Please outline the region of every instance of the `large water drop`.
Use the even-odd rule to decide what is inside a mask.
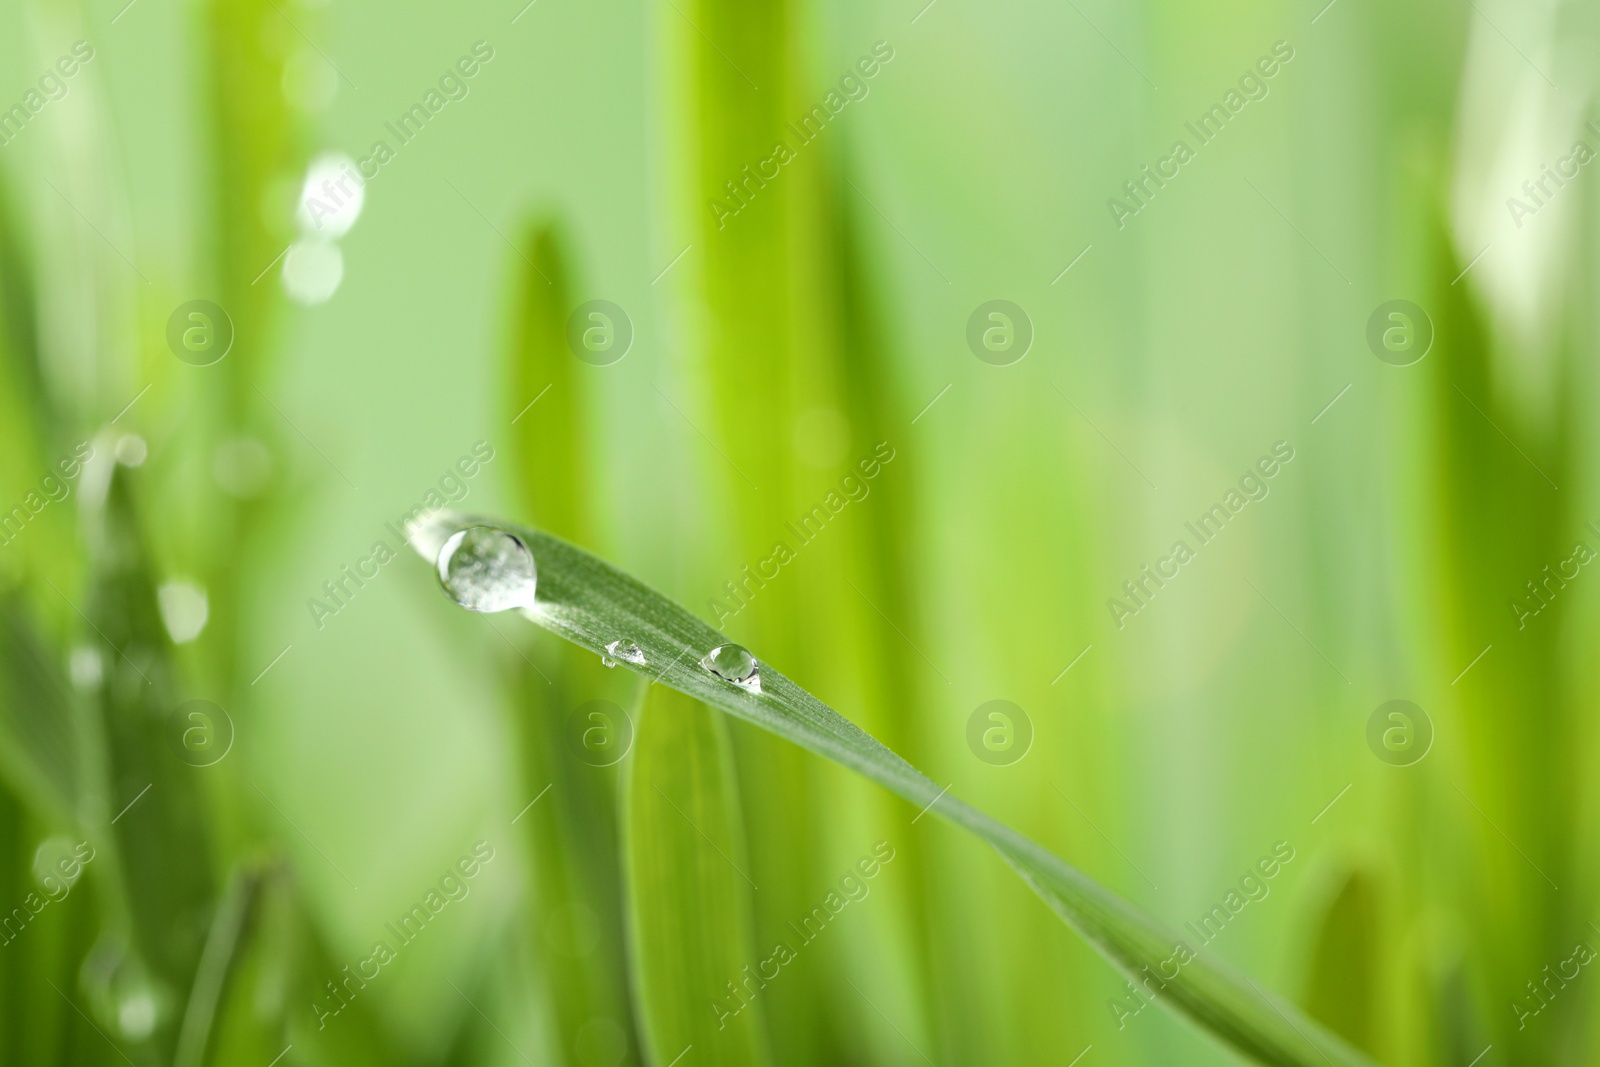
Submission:
[[[717,677],[755,693],[761,692],[760,665],[756,658],[744,647],[736,644],[725,644],[714,649],[701,660],[701,666]]]
[[[602,661],[606,667],[615,667],[622,661],[637,666],[646,665],[646,656],[642,649],[634,642],[627,640],[617,640],[606,645]]]
[[[472,611],[488,613],[533,606],[537,579],[535,560],[530,549],[515,535],[493,526],[479,525],[457,531],[444,542],[437,559],[438,574],[443,588],[463,607]]]

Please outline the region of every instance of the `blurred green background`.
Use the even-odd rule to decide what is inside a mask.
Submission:
[[[1213,951],[1386,1065],[1597,1063],[1595,812],[1596,383],[1593,3],[1060,3],[536,2],[383,5],[297,0],[16,0],[0,7],[0,325],[0,902],[0,1064],[139,1064],[1213,1064],[1238,1060],[1216,1040],[1137,996],[987,848],[811,755],[601,665],[514,617],[458,612],[396,529],[415,508],[441,505],[533,523],[587,547],[701,613],[960,795],[1024,831],[1177,930],[1225,906]],[[783,939],[799,951],[737,1014],[733,987]],[[810,944],[794,928],[847,879],[864,887]],[[232,331],[222,359],[168,341],[173,322]],[[320,185],[341,158],[369,177],[358,208]],[[1268,454],[1285,461],[1246,505],[1225,499]],[[581,344],[596,299],[626,351]],[[1159,585],[1144,575],[1183,541],[1195,552]],[[419,902],[431,916],[413,944],[390,929]],[[1220,503],[1229,519],[1208,544],[1188,527]],[[418,103],[428,121],[406,140],[392,128]],[[829,517],[812,539],[793,528],[819,505]],[[1227,123],[1207,140],[1195,131],[1216,104]]]

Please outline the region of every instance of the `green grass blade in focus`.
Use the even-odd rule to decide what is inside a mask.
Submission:
[[[597,655],[618,638],[636,642],[647,662],[634,670],[860,773],[918,807],[936,813],[990,843],[1056,913],[1127,974],[1153,991],[1155,998],[1257,1061],[1282,1067],[1355,1067],[1372,1062],[1289,1005],[1214,958],[1191,951],[1173,970],[1179,939],[1163,926],[1042,847],[984,813],[952,797],[930,779],[768,664],[761,665],[759,694],[718,679],[700,666],[701,657],[728,639],[681,606],[595,556],[532,528],[493,524],[517,534],[530,549],[538,565],[538,599],[525,617]],[[456,516],[415,539],[420,552],[436,551],[449,531],[485,522]]]
[[[610,695],[625,679],[605,670],[595,659],[560,641],[541,648],[521,635],[507,635],[519,641],[518,654],[504,656],[516,713],[509,727],[519,746],[522,796],[533,803],[518,819],[527,842],[528,878],[525,919],[559,1045],[570,1063],[585,1062],[585,1028],[598,1019],[617,1025],[630,1046],[625,1062],[635,1062],[624,949],[615,766],[591,766],[571,756],[563,730],[564,716],[584,702]],[[587,543],[590,524],[584,485],[587,474],[582,367],[565,346],[565,324],[570,298],[570,260],[556,224],[540,220],[527,227],[520,255],[511,261],[515,274],[505,417],[511,424],[512,479],[528,515],[581,543]]]
[[[642,703],[624,800],[624,841],[627,899],[636,1001],[648,1063],[665,1067],[692,1045],[696,1063],[711,1065],[767,1065],[770,1061],[757,984],[746,977],[766,954],[753,951],[749,935],[751,894],[732,758],[724,721],[710,709],[674,690],[652,685]]]

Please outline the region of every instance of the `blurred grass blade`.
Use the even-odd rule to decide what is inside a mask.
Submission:
[[[179,1031],[173,1067],[202,1067],[214,1027],[218,1007],[249,931],[260,890],[261,873],[251,870],[238,870],[231,878],[218,903],[190,993]]]
[[[82,962],[99,929],[96,913],[99,871],[91,864],[67,894],[51,901],[19,928],[14,908],[24,907],[29,893],[38,899],[47,894],[37,871],[36,857],[42,829],[18,801],[0,787],[0,899],[5,901],[7,925],[0,926],[0,1067],[34,1067],[47,1064],[107,1064],[123,1062],[63,994],[71,994],[79,1005],[84,1002],[74,991]]]
[[[531,225],[524,239],[524,269],[518,269],[511,343],[510,389],[507,416],[511,420],[516,477],[521,496],[540,525],[579,543],[587,543],[583,511],[585,454],[581,399],[574,396],[576,362],[566,350],[565,327],[570,298],[568,259],[559,231],[553,223]]]
[[[1150,918],[1047,850],[978,810],[958,800],[848,720],[763,662],[760,695],[721,681],[699,666],[701,657],[728,639],[678,604],[594,556],[541,531],[499,523],[525,540],[538,565],[538,603],[524,613],[533,621],[599,656],[607,643],[623,638],[637,643],[647,660],[640,673],[850,768],[912,803],[972,832],[994,847],[1059,915],[1121,969],[1205,1029],[1260,1062],[1285,1067],[1352,1067],[1372,1062],[1293,1008],[1210,956],[1192,956],[1166,980],[1179,939]],[[432,537],[484,521],[455,516],[416,541],[420,551],[437,550]]]
[[[1325,911],[1313,946],[1304,1004],[1309,1014],[1355,1046],[1373,1053],[1377,1036],[1376,1001],[1379,973],[1377,893],[1366,874],[1354,869],[1344,881]]]
[[[182,998],[191,987],[207,933],[201,921],[215,903],[206,813],[196,769],[179,760],[168,746],[167,730],[177,683],[170,642],[157,606],[155,569],[138,519],[129,472],[111,459],[111,443],[103,436],[96,450],[110,471],[85,473],[85,478],[105,478],[104,499],[86,503],[93,531],[90,587],[81,609],[87,633],[104,664],[88,736],[95,740],[93,764],[102,775],[99,838],[107,841],[105,868],[115,871],[116,891],[108,909],[114,927],[123,927],[137,958],[118,964],[108,990],[112,997],[126,996],[125,981],[152,982],[152,998]],[[165,1011],[148,1035],[149,1046],[167,1060],[176,1048],[177,1014]],[[125,932],[116,928],[111,932],[120,942]]]
[[[7,399],[30,424],[29,429],[36,429],[33,423],[43,424],[44,437],[54,436],[56,410],[45,385],[38,356],[37,294],[32,260],[22,241],[13,195],[6,185],[0,183],[0,367],[14,394]]]
[[[636,1001],[649,1063],[665,1067],[692,1046],[697,1065],[764,1065],[770,1063],[761,1007],[745,977],[764,958],[751,947],[748,864],[745,858],[733,761],[724,721],[709,709],[676,691],[651,685],[642,704],[626,788],[624,838],[629,919]]]
[[[0,776],[18,795],[64,823],[73,820],[78,791],[78,750],[66,682],[36,633],[19,596],[0,594]]]

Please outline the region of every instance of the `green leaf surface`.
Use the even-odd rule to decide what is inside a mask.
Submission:
[[[1316,935],[1303,1001],[1309,1013],[1357,1047],[1372,1050],[1377,1036],[1376,997],[1379,960],[1378,893],[1369,876],[1359,869],[1350,872],[1328,905]]]
[[[629,917],[637,1001],[649,1063],[665,1067],[692,1047],[697,1065],[764,1065],[769,1063],[758,980],[746,981],[746,972],[760,965],[749,938],[751,883],[744,854],[733,760],[724,722],[709,709],[671,689],[652,686],[643,700],[627,782],[624,839]]]
[[[219,1008],[231,974],[237,965],[259,901],[262,877],[259,871],[239,869],[233,873],[218,902],[183,1015],[173,1062],[174,1067],[203,1067],[215,1027]]]
[[[585,1062],[586,1036],[597,1020],[618,1026],[629,1045],[623,1063],[638,1063],[628,997],[623,924],[616,771],[573,760],[563,738],[563,715],[582,702],[626,684],[578,649],[539,634],[536,640],[508,646],[504,660],[514,696],[513,736],[517,737],[524,796],[539,799],[518,818],[527,843],[528,891],[524,896],[535,964],[549,977],[545,983],[556,1041],[567,1063]],[[572,272],[557,225],[552,220],[529,223],[515,268],[506,415],[511,427],[510,455],[526,514],[543,526],[583,543],[590,525],[581,487],[586,483],[583,382],[564,340]],[[558,646],[536,667],[538,641]]]
[[[36,630],[20,595],[0,594],[0,777],[35,807],[64,823],[72,821],[79,792],[79,752],[67,683]]]
[[[85,745],[92,745],[99,803],[90,826],[106,858],[97,861],[112,887],[107,918],[117,938],[126,937],[136,958],[119,965],[102,990],[109,997],[126,982],[150,983],[161,997],[181,997],[190,989],[208,932],[207,916],[215,901],[211,853],[198,769],[180,760],[170,745],[171,716],[179,703],[172,647],[157,606],[155,566],[141,531],[130,474],[119,465],[111,468],[105,495],[89,511],[93,532],[90,585],[82,599],[83,640],[99,651],[104,675],[95,690]],[[149,1053],[169,1061],[175,1047],[179,1019],[167,1013],[148,1038]],[[101,446],[109,463],[110,444],[103,436]]]
[[[729,639],[688,611],[636,579],[577,547],[535,529],[451,516],[415,543],[427,554],[453,530],[486,522],[517,534],[533,552],[538,568],[537,603],[522,614],[541,626],[598,655],[615,639],[633,640],[645,653],[646,663],[637,672],[852,769],[910,802],[974,833],[995,848],[1058,915],[1140,985],[1154,991],[1157,999],[1256,1061],[1286,1067],[1348,1067],[1372,1062],[1287,1003],[1208,954],[1193,955],[1173,973],[1176,935],[1054,854],[948,792],[852,723],[766,663],[761,664],[759,694],[723,681],[699,666],[702,656]]]

